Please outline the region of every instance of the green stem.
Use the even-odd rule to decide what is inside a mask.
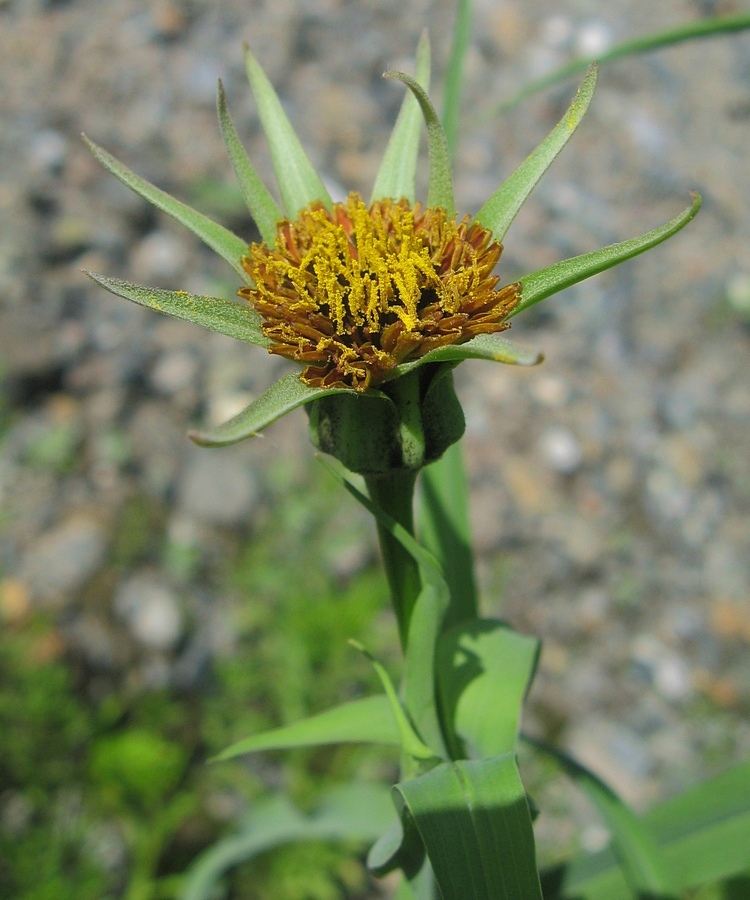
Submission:
[[[411,615],[421,588],[421,581],[417,564],[413,558],[387,529],[378,524],[377,531],[385,570],[397,619],[402,648],[406,650]],[[381,475],[370,475],[365,478],[370,498],[383,510],[413,535],[414,531],[413,510],[413,498],[418,469],[397,469]]]

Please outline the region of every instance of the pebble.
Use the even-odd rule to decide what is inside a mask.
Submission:
[[[220,526],[247,525],[258,499],[258,490],[256,482],[249,469],[245,455],[229,448],[209,449],[195,447],[188,449],[185,473],[180,483],[179,506],[184,513],[206,523]]]
[[[113,606],[116,612],[127,624],[132,635],[137,642],[146,648],[156,650],[169,650],[174,648],[182,636],[185,626],[183,609],[179,598],[170,588],[148,574],[136,574],[127,579],[118,587],[113,600]]]
[[[544,431],[540,439],[540,449],[544,458],[553,470],[561,474],[568,475],[572,474],[580,468],[583,460],[583,454],[579,443],[572,431],[563,427],[554,427]]]
[[[66,606],[75,602],[77,592],[103,563],[108,545],[108,537],[105,529],[98,521],[86,515],[74,514],[49,531],[41,535],[22,560],[18,576],[27,586],[33,598],[44,605]]]

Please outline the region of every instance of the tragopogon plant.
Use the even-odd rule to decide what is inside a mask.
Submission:
[[[354,193],[335,203],[311,165],[257,59],[246,50],[246,67],[276,170],[281,206],[261,181],[239,141],[219,83],[218,120],[235,173],[262,240],[251,244],[140,178],[91,141],[93,155],[129,188],[186,226],[227,262],[237,275],[239,301],[150,288],[91,273],[93,279],[114,294],[252,344],[289,360],[290,372],[226,424],[190,435],[200,445],[223,446],[251,437],[288,412],[305,406],[313,444],[343,464],[332,471],[375,517],[404,655],[403,680],[399,691],[375,660],[384,692],[236,744],[220,758],[266,749],[349,741],[393,744],[401,749],[401,779],[393,788],[393,819],[372,848],[367,863],[376,875],[400,868],[405,877],[401,896],[455,900],[543,897],[534,851],[532,815],[516,764],[520,709],[535,670],[539,641],[516,633],[504,623],[478,617],[461,472],[453,449],[465,430],[463,413],[453,387],[452,369],[467,358],[526,366],[541,362],[541,353],[517,346],[501,336],[515,315],[567,287],[648,250],[677,232],[699,212],[699,197],[671,221],[639,237],[554,264],[508,285],[495,273],[506,232],[524,201],[582,120],[594,92],[598,69],[592,65],[560,123],[473,216],[455,213],[448,140],[428,95],[430,46],[424,37],[418,49],[415,77],[388,72],[408,89],[368,202]],[[678,875],[665,863],[653,836],[603,785],[570,760],[561,763],[582,781],[612,828],[621,869],[607,869],[640,896],[674,896],[681,887]],[[339,818],[320,816],[306,823],[311,837],[364,836],[379,829],[366,805]],[[237,849],[197,864],[184,896],[206,898],[223,867],[253,852],[259,840],[255,834]],[[421,125],[426,125],[429,156],[428,191],[423,203],[414,198]],[[426,503],[417,529],[412,508],[417,476],[423,472]],[[364,475],[368,497],[355,488],[346,471]],[[292,838],[304,831],[299,821],[289,824]]]

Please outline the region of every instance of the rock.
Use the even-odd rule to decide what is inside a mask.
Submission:
[[[257,501],[258,491],[256,483],[243,456],[227,448],[214,450],[189,448],[187,468],[179,488],[179,502],[183,512],[207,523],[226,526],[246,524]]]
[[[181,602],[175,593],[168,587],[148,574],[136,574],[120,585],[116,592],[113,603],[116,614],[125,620],[134,639],[144,647],[155,650],[168,650],[174,648],[182,636],[184,628],[184,616]]]
[[[20,567],[19,577],[27,586],[33,598],[45,605],[58,606],[67,605],[75,601],[75,594],[87,581],[103,562],[108,544],[107,533],[100,523],[86,515],[74,514],[51,530],[43,534],[25,556]]]
[[[580,445],[576,437],[569,429],[561,427],[554,427],[546,430],[543,434],[540,441],[540,449],[545,459],[554,471],[566,475],[572,474],[580,468],[583,457]]]

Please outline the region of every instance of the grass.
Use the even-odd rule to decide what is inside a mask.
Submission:
[[[131,500],[125,509],[112,563],[115,576],[157,552],[179,583],[188,571],[216,586],[216,597],[233,614],[234,651],[214,664],[194,691],[161,690],[135,694],[113,688],[103,693],[90,691],[90,673],[67,655],[55,621],[35,614],[0,631],[0,895],[22,900],[154,900],[179,896],[181,874],[198,853],[228,831],[247,806],[274,786],[283,786],[303,808],[310,806],[322,789],[365,768],[373,778],[384,774],[394,761],[362,749],[345,747],[252,758],[211,767],[205,760],[228,744],[258,729],[289,721],[377,687],[369,663],[346,644],[349,637],[359,638],[386,662],[395,644],[395,627],[385,613],[385,586],[367,549],[373,544],[367,520],[314,463],[295,474],[282,464],[269,472],[270,492],[256,531],[216,568],[198,559],[182,560],[163,535],[164,511],[142,498]],[[306,845],[285,848],[233,873],[227,896],[281,900],[304,897],[319,900],[364,896],[365,875],[352,861],[350,849]]]

